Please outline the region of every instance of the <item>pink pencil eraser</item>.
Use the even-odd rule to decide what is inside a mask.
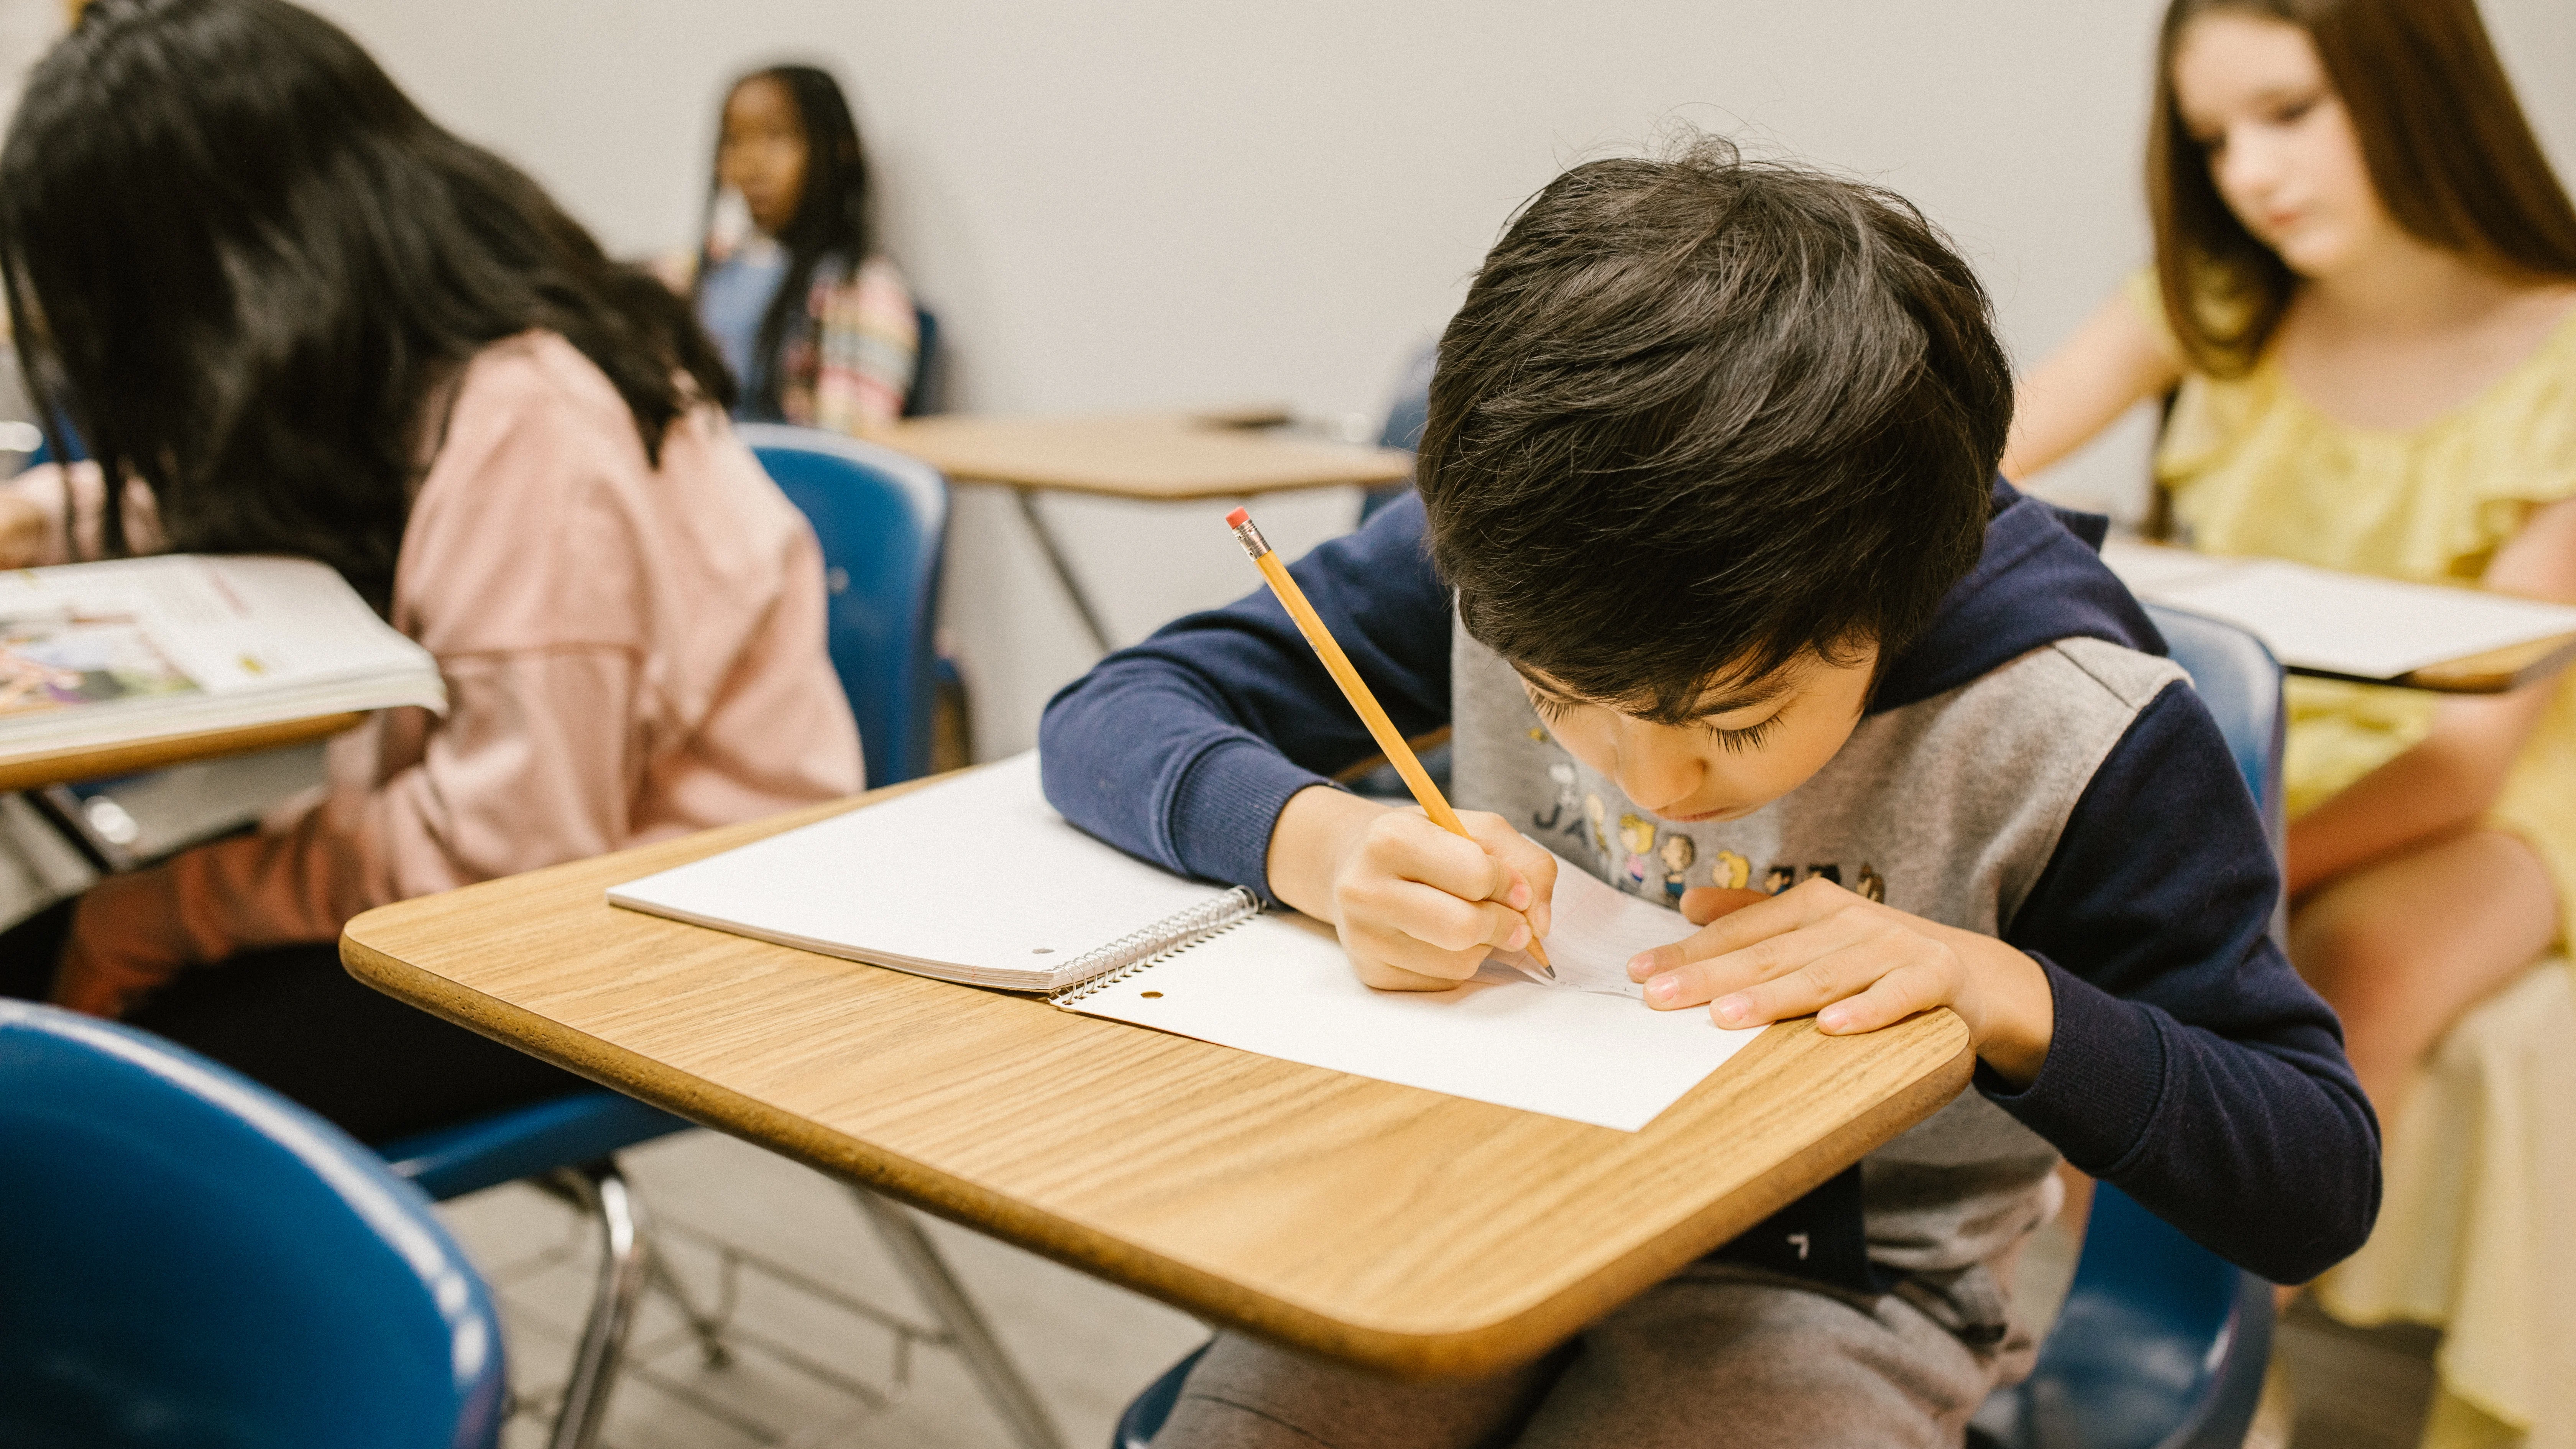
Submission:
[[[1231,527],[1239,527],[1249,521],[1248,508],[1238,507],[1228,514],[1225,521]]]

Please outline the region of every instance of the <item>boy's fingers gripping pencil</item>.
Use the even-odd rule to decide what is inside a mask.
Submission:
[[[1463,839],[1473,839],[1399,731],[1395,727],[1286,568],[1253,523],[1246,508],[1237,507],[1225,521],[1261,571],[1267,583],[1316,652],[1385,755],[1432,821]],[[1557,977],[1535,933],[1525,949],[1549,981]]]

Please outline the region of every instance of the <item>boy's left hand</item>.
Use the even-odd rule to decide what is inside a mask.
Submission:
[[[2036,960],[1994,938],[1924,920],[1857,895],[1828,880],[1813,878],[1774,897],[1743,891],[1693,890],[1682,901],[1685,916],[1705,925],[1688,939],[1641,954],[1629,963],[1630,978],[1646,983],[1646,1000],[1660,1010],[1710,1005],[1718,1025],[1740,1029],[1815,1012],[1827,1035],[1873,1031],[1935,1006],[1948,1006],[1964,1020],[1979,1056],[2016,1087],[2035,1080],[2053,1033],[2053,993]]]

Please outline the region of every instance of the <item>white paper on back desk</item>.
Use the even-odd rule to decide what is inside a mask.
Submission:
[[[2114,538],[2105,544],[2101,556],[2138,597],[2235,623],[2260,637],[2285,665],[2362,679],[2394,679],[2418,669],[2521,643],[2576,632],[2576,608],[2476,590],[2428,585],[2331,571],[2275,559],[2226,559]]]
[[[1561,866],[1549,947],[1561,979],[1543,986],[1496,965],[1454,991],[1379,993],[1358,982],[1329,927],[1291,913],[1228,909],[1242,894],[1173,876],[1080,833],[1044,805],[1033,755],[612,889],[613,903],[835,955],[978,984],[1030,974],[1031,959],[1117,961],[1048,998],[1064,1009],[1144,1025],[1273,1057],[1621,1130],[1639,1130],[1758,1034],[1718,1029],[1704,1009],[1654,1012],[1625,977],[1624,962],[1638,950],[1677,939],[1691,929],[1672,911],[1620,892],[1569,865]],[[1197,918],[1213,924],[1158,932],[1168,922]]]

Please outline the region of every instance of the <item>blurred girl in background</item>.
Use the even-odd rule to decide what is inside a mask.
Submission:
[[[270,1083],[371,1142],[582,1086],[566,1073],[369,991],[341,970],[334,940],[365,908],[853,792],[861,781],[857,733],[825,651],[823,567],[813,533],[724,420],[733,383],[683,303],[646,272],[620,266],[520,171],[432,123],[344,32],[283,0],[97,0],[34,74],[0,156],[0,271],[37,404],[78,429],[96,464],[33,470],[0,493],[0,566],[149,551],[272,552],[320,559],[439,660],[448,711],[390,710],[331,742],[328,792],[247,833],[118,877],[0,937],[0,991],[127,1018]]]
[[[2470,0],[2174,0],[2162,26],[2147,172],[2157,258],[2026,382],[2005,472],[2021,479],[2071,451],[2139,400],[2174,395],[2154,468],[2179,543],[2411,580],[2576,602],[2576,212],[2536,143]],[[2499,1444],[2497,1425],[2576,1431],[2576,1297],[2556,1275],[2576,1243],[2576,1077],[2564,1042],[2576,1023],[2564,961],[2548,960],[2576,903],[2576,680],[2563,675],[2498,697],[2468,698],[2292,678],[2287,773],[2292,957],[2344,1017],[2351,1059],[2390,1132],[2387,1202],[2370,1248],[2320,1285],[2325,1305],[2360,1322],[2399,1318],[2449,1325],[2432,1441]]]
[[[736,416],[855,433],[900,417],[917,384],[918,318],[904,278],[889,258],[874,250],[867,157],[843,92],[827,72],[808,66],[776,66],[737,80],[724,103],[706,235],[690,271],[692,303],[740,386]]]

